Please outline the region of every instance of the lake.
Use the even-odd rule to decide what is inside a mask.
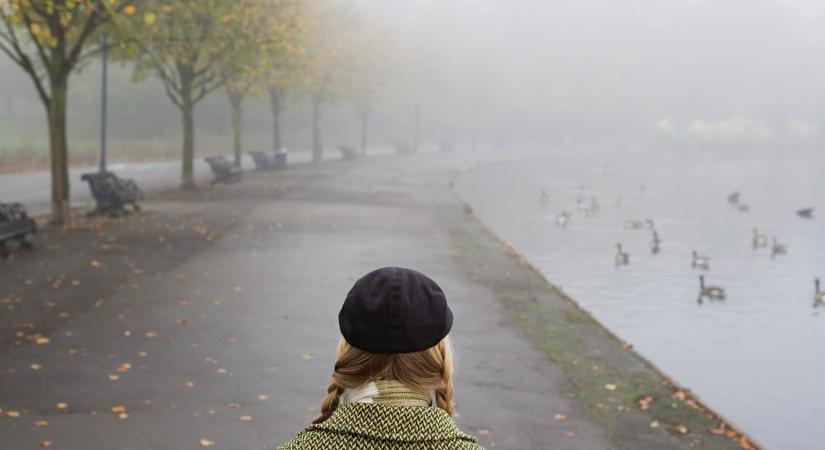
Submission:
[[[626,151],[566,151],[521,161],[484,166],[464,174],[457,185],[459,193],[471,204],[480,220],[517,249],[547,277],[605,325],[669,375],[768,448],[808,450],[822,449],[825,435],[825,307],[814,308],[814,279],[825,275],[825,158],[821,154],[788,151],[769,153]],[[726,300],[698,302],[700,273],[709,284],[725,288]],[[772,257],[771,247],[753,249],[752,236],[754,226],[769,240],[775,236],[788,252]],[[708,271],[692,267],[693,250],[710,259]],[[652,232],[646,220],[650,218],[661,240],[659,253],[651,251]],[[616,266],[617,242],[629,256],[629,265]],[[802,219],[795,211],[814,206],[821,217]],[[739,203],[748,206],[747,212],[728,202],[729,193],[741,191]],[[556,217],[565,210],[571,214],[566,228],[558,225]],[[642,221],[642,229],[626,229],[626,221]],[[587,214],[595,199],[599,210]],[[546,193],[545,202],[539,201],[543,189]]]

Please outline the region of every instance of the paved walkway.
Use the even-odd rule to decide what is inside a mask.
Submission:
[[[42,333],[48,344],[28,343],[5,352],[0,364],[0,440],[7,449],[38,448],[44,441],[59,449],[194,449],[214,441],[216,449],[273,448],[306,425],[315,415],[330,374],[337,331],[337,310],[355,278],[378,266],[396,264],[421,269],[441,283],[457,316],[453,333],[458,361],[457,399],[460,425],[490,448],[544,448],[611,449],[603,431],[582,412],[561,372],[533,347],[499,307],[491,291],[467,278],[457,265],[451,243],[434,215],[447,190],[422,185],[421,173],[432,174],[433,156],[381,158],[349,165],[333,164],[280,173],[251,175],[244,183],[203,193],[160,196],[148,202],[143,220],[106,225],[94,238],[101,247],[108,241],[123,247],[98,255],[91,250],[75,258],[79,265],[63,272],[62,287],[52,287],[60,274],[9,275],[49,260],[43,247],[0,266],[12,290],[0,294],[14,299],[16,318],[24,336]],[[60,321],[41,319],[37,310],[45,308],[58,316],[61,308],[73,310]],[[69,237],[45,234],[52,246]],[[445,181],[443,169],[433,182]],[[131,256],[131,264],[118,269]]]

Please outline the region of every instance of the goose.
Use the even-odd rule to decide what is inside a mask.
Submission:
[[[557,215],[556,224],[561,227],[565,229],[570,219],[570,214],[566,211],[564,211]]]
[[[639,220],[625,220],[624,223],[624,228],[627,229],[640,229],[644,227],[643,222]]]
[[[656,230],[653,230],[653,237],[651,243],[651,250],[653,254],[658,254],[661,248],[661,242],[662,242]]]
[[[759,233],[758,229],[754,226],[753,230],[752,245],[754,249],[767,247],[768,243],[768,238],[764,235]]]
[[[815,301],[815,305],[825,305],[825,292],[821,291],[820,286],[820,279],[816,277],[815,282],[815,295],[814,297]]]
[[[549,202],[549,196],[546,191],[547,190],[542,189],[540,196],[540,203],[542,206],[546,206]]]
[[[813,218],[814,208],[805,208],[797,211],[797,215],[803,218],[807,219],[811,219]]]
[[[694,250],[692,253],[692,267],[704,270],[709,270],[709,257],[697,255],[699,254]]]
[[[725,292],[723,288],[716,286],[706,286],[705,283],[704,276],[700,274],[699,278],[700,282],[700,289],[699,302],[701,303],[702,298],[707,298],[710,300],[725,300]]]
[[[732,205],[737,205],[739,202],[741,193],[739,191],[735,191],[728,195],[728,203]]]
[[[776,237],[772,237],[772,248],[771,257],[773,258],[777,255],[783,255],[787,254],[787,249],[786,245],[779,242]]]
[[[622,251],[622,245],[619,243],[616,244],[617,249],[617,253],[615,257],[615,261],[617,266],[622,265],[629,265],[629,253]]]

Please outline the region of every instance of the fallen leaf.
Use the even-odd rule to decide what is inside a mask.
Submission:
[[[617,387],[617,385],[613,384],[607,384],[603,387],[606,389],[610,391],[615,391]]]
[[[307,352],[306,352],[302,355],[302,359],[306,361],[314,360],[316,358],[311,353]]]
[[[128,372],[131,368],[132,367],[130,363],[123,363],[118,367],[117,371],[123,373]]]
[[[36,371],[42,369],[43,366],[40,364],[34,363],[30,365],[30,367],[31,369]]]
[[[48,422],[44,420],[40,420],[35,423],[35,425],[36,427],[41,428],[46,427],[48,424]]]
[[[481,435],[488,435],[490,434],[490,430],[485,428],[482,428],[478,430],[478,434]]]
[[[226,374],[228,373],[227,369],[223,368],[218,368],[217,371],[218,374]]]
[[[240,419],[242,421],[248,422],[252,421],[252,417],[247,415],[243,415],[245,416],[241,416]]]
[[[651,428],[658,428],[659,426],[659,422],[656,420],[655,420],[651,422],[650,425]]]
[[[200,439],[200,441],[199,442],[201,447],[214,447],[215,445],[214,441],[213,441],[206,439]]]
[[[40,447],[43,448],[50,448],[53,446],[53,442],[55,441],[49,440],[45,440],[40,443]]]
[[[228,406],[229,408],[234,409],[238,409],[240,408],[240,404],[236,403],[229,403]]]
[[[262,394],[258,396],[258,397],[259,400],[264,401],[269,400],[270,397],[268,395]]]
[[[686,426],[683,425],[679,425],[675,427],[675,430],[681,434],[687,434],[689,430],[688,429]]]
[[[126,407],[122,405],[118,405],[111,408],[111,412],[115,414],[121,414],[126,412]]]
[[[157,337],[157,333],[153,331],[147,331],[145,334],[146,337],[149,338],[153,338]]]
[[[90,262],[90,266],[94,268],[101,268],[102,266],[102,265],[99,261],[95,260],[91,260]]]
[[[61,410],[67,410],[69,406],[68,403],[62,402],[56,404],[56,407]]]
[[[44,336],[39,336],[41,337],[37,337],[35,341],[37,345],[45,345],[50,343],[50,339]]]
[[[119,376],[119,375],[114,374],[110,374],[109,376],[109,380],[112,381],[118,381],[120,377]]]
[[[646,410],[650,408],[653,402],[653,398],[650,396],[646,396],[638,401],[639,406],[642,410]]]
[[[186,381],[185,383],[185,387],[190,389],[194,388],[194,382],[190,381]]]
[[[556,414],[554,417],[555,420],[562,421],[566,420],[566,416],[562,414]]]
[[[13,418],[18,418],[21,416],[20,412],[14,410],[10,410],[6,412],[6,414],[7,416]]]

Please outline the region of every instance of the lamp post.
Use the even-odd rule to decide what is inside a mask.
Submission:
[[[101,37],[102,57],[101,88],[101,105],[100,128],[100,150],[99,171],[102,173],[107,171],[107,116],[108,66],[107,62],[108,52],[108,45],[106,36]]]

